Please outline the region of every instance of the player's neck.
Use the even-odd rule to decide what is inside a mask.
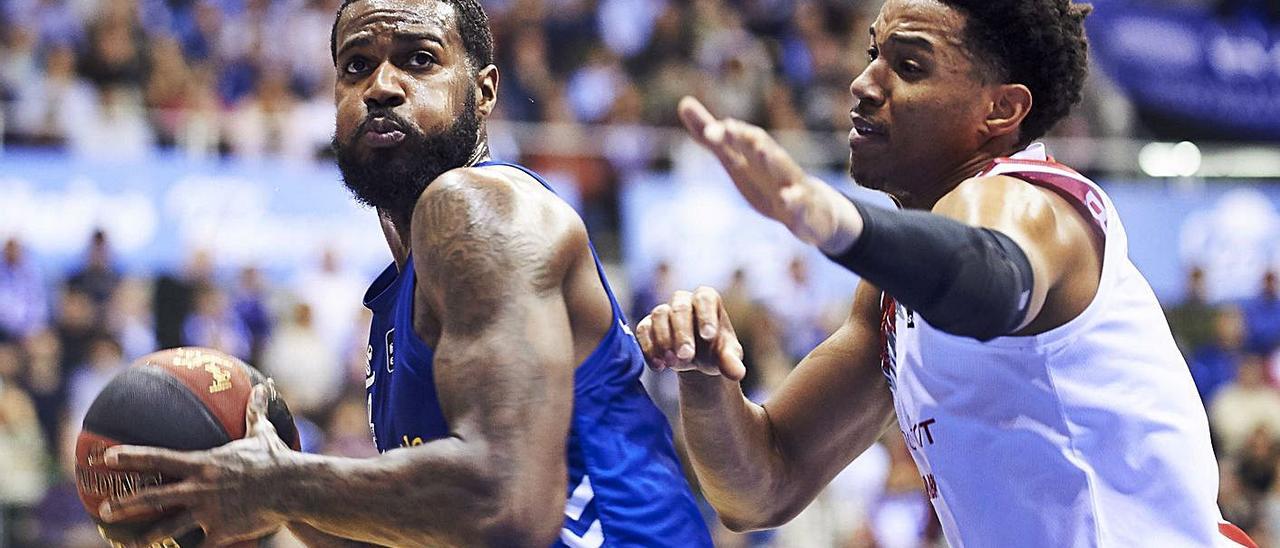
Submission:
[[[411,245],[412,210],[401,214],[385,209],[377,209],[379,218],[386,242],[399,269],[403,271],[408,261]],[[490,159],[490,152],[485,134],[481,133],[479,141],[468,159],[461,167],[471,167]]]
[[[1013,136],[990,140],[966,159],[949,168],[943,170],[939,176],[929,178],[938,183],[921,191],[908,194],[904,196],[895,196],[903,207],[908,209],[931,210],[941,198],[948,194],[965,181],[981,173],[995,159],[1012,155],[1022,148],[1012,141]]]
[[[916,192],[908,193],[894,196],[903,208],[930,211],[937,202],[966,180],[973,177],[989,164],[997,156],[981,151],[969,159],[951,168],[946,169],[938,176],[930,177],[936,184]]]

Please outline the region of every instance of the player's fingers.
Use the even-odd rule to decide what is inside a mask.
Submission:
[[[651,314],[652,322],[652,334],[654,346],[654,355],[667,362],[667,353],[674,353],[673,341],[670,324],[671,306],[665,303],[655,307]]]
[[[699,286],[692,295],[692,301],[699,337],[704,340],[711,341],[719,331],[719,317],[721,305],[721,300],[717,290],[708,286]]]
[[[171,545],[165,541],[177,538],[195,529],[200,528],[200,524],[188,510],[162,520],[142,534],[135,538],[133,543],[125,543],[129,546],[148,547],[155,545],[166,546]]]
[[[661,361],[657,359],[654,353],[654,345],[651,338],[652,330],[652,316],[646,316],[637,325],[634,334],[645,358],[648,365],[657,372],[665,369],[665,365]]]
[[[712,148],[720,146],[723,142],[724,132],[723,127],[700,101],[690,96],[685,96],[679,101],[676,112],[687,130],[696,141],[705,146]]]
[[[142,489],[130,495],[117,499],[111,499],[104,501],[99,505],[98,514],[104,522],[111,523],[127,520],[142,515],[162,512],[167,509],[185,506],[191,501],[197,489],[185,482],[170,484]]]
[[[122,445],[108,448],[103,454],[103,462],[106,467],[117,470],[145,472],[158,472],[165,475],[179,478],[193,475],[199,472],[203,465],[202,453],[194,452],[184,452],[152,447]]]
[[[670,303],[672,310],[670,321],[674,340],[676,357],[680,360],[686,362],[694,357],[695,351],[695,340],[692,298],[692,293],[685,291],[676,291]]]

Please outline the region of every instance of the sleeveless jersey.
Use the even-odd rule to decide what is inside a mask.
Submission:
[[[711,546],[710,537],[675,454],[670,428],[639,382],[644,359],[592,249],[600,279],[612,305],[614,323],[590,356],[575,369],[573,412],[567,444],[567,498],[563,526],[555,546],[584,547],[609,546]],[[365,304],[373,313],[366,378],[371,427],[379,452],[426,443],[448,435],[450,429],[441,411],[433,377],[433,350],[417,336],[413,327],[415,273],[412,266],[399,273],[394,262],[375,280],[365,296]],[[504,165],[522,170],[551,191],[542,177],[521,166],[491,161],[478,166]]]
[[[944,333],[888,296],[882,298],[883,369],[893,392],[900,427],[950,544],[955,547],[1026,546],[1203,547],[1252,545],[1235,526],[1223,522],[1216,502],[1219,478],[1204,408],[1152,289],[1128,258],[1126,234],[1110,200],[1095,183],[1048,158],[1042,145],[1036,144],[1010,158],[997,159],[979,175],[1007,175],[1053,191],[1077,208],[1104,242],[1101,279],[1095,298],[1076,319],[1037,336],[998,338],[985,343]]]

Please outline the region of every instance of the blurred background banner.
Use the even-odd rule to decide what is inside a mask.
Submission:
[[[96,229],[111,234],[119,266],[132,272],[153,273],[180,267],[195,249],[210,253],[217,268],[253,263],[273,275],[286,276],[308,263],[324,248],[334,249],[362,271],[377,271],[390,260],[373,210],[356,205],[341,182],[336,166],[311,162],[273,162],[238,159],[195,161],[170,153],[157,153],[145,159],[110,160],[71,157],[47,151],[11,151],[0,157],[0,233],[21,237],[47,271],[61,271],[82,259],[85,243]]]
[[[1169,306],[1175,305],[1186,291],[1186,265],[1196,265],[1204,271],[1208,300],[1227,304],[1257,294],[1266,271],[1280,268],[1280,186],[1258,182],[1222,181],[1214,184],[1185,187],[1150,181],[1115,181],[1102,184],[1115,204],[1128,234],[1130,257],[1150,283],[1162,302]]]
[[[1205,18],[1203,9],[1175,2],[1163,4],[1133,0],[1103,0],[1092,2],[1097,9],[1087,21],[1092,58],[1132,100],[1161,126],[1184,124],[1194,127],[1204,137],[1233,140],[1280,139],[1280,4],[1270,0],[1222,3],[1223,18]]]

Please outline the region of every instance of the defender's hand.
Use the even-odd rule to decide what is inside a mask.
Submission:
[[[781,146],[761,128],[735,119],[717,119],[696,99],[686,96],[678,104],[678,113],[687,130],[695,140],[715,154],[747,201],[760,213],[785,225],[797,238],[832,254],[848,249],[860,231],[860,218],[850,203],[834,189],[825,183],[809,177]]]
[[[723,304],[721,297],[715,289],[703,285],[694,292],[676,291],[669,304],[660,304],[638,324],[635,334],[650,367],[657,371],[669,368],[679,371],[699,371],[708,375],[722,375],[737,382],[745,376],[746,370],[743,361],[743,351]]]
[[[182,480],[139,491],[129,496],[104,502],[100,508],[100,516],[107,522],[117,522],[144,513],[180,508],[179,512],[159,522],[149,530],[133,538],[110,538],[111,542],[129,546],[148,546],[167,538],[176,537],[200,527],[207,533],[202,546],[219,546],[261,537],[276,531],[285,520],[271,511],[269,505],[276,488],[264,479],[264,473],[278,464],[291,450],[279,437],[267,417],[267,403],[274,384],[269,382],[253,387],[246,413],[247,433],[245,438],[208,451],[185,452],[149,447],[119,446],[108,449],[104,455],[105,465],[118,470],[159,473]]]

